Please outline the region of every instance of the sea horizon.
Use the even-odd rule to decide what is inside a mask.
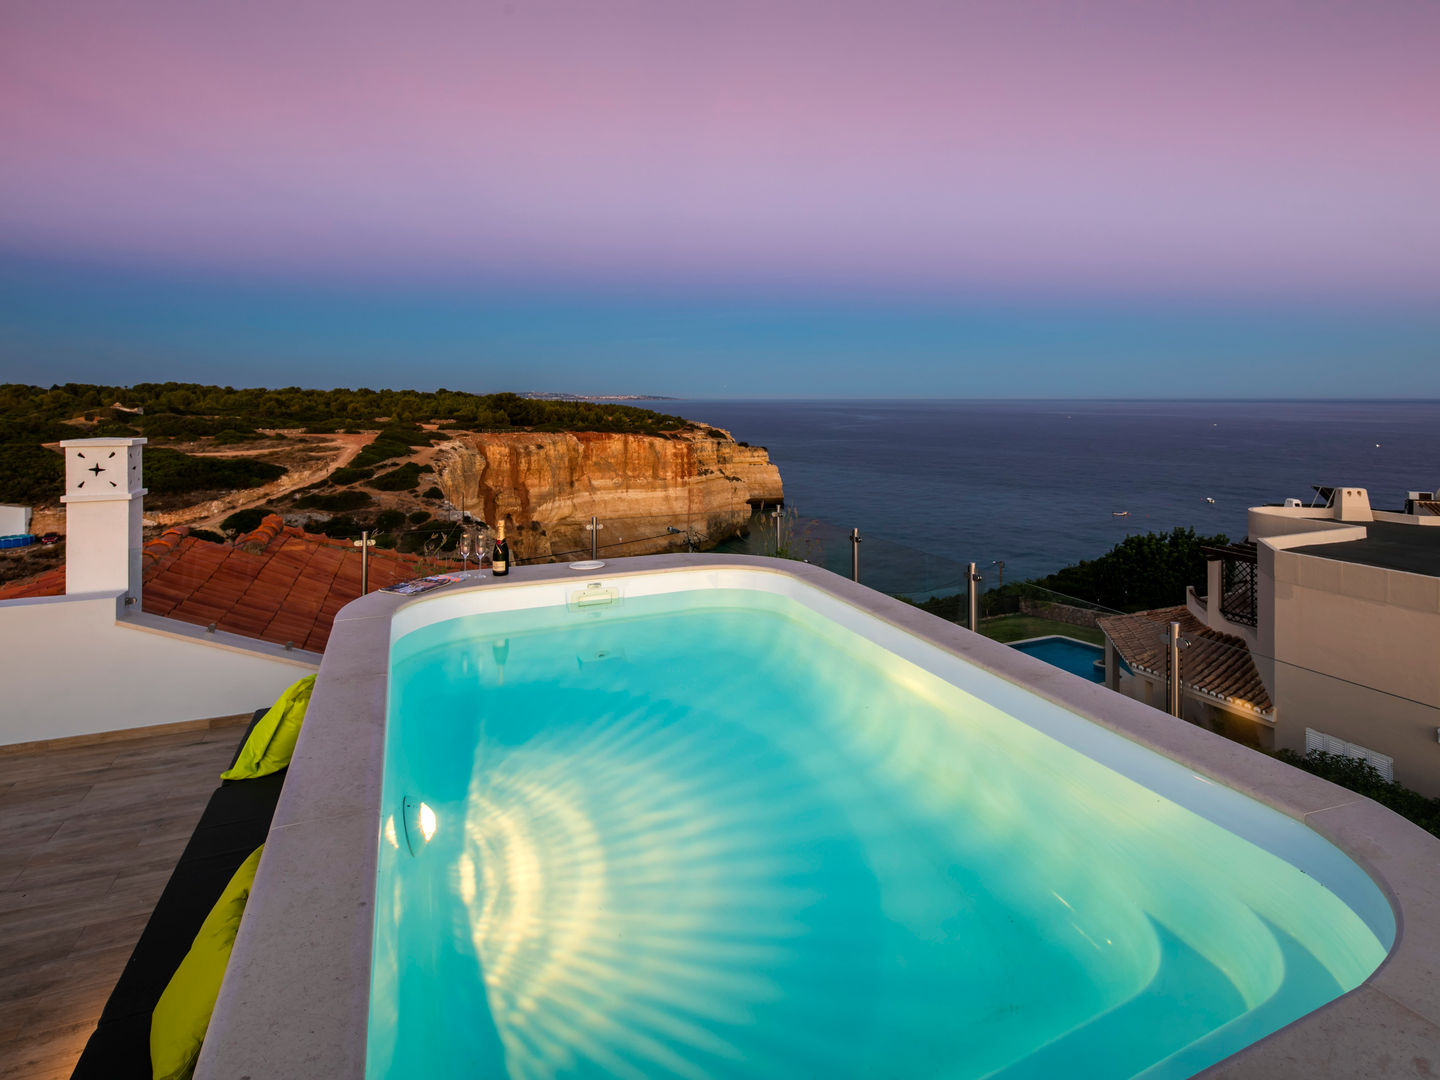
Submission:
[[[738,440],[765,447],[784,481],[786,501],[814,536],[815,560],[844,573],[849,565],[848,531],[861,529],[862,580],[888,591],[922,595],[952,587],[965,563],[975,560],[989,583],[998,580],[1001,560],[1005,581],[1037,577],[1103,554],[1129,535],[1185,528],[1238,541],[1248,532],[1248,507],[1297,498],[1311,503],[1316,485],[1367,487],[1377,508],[1399,508],[1408,491],[1440,488],[1434,431],[1440,430],[1440,401],[1429,399],[878,399],[731,399],[674,399],[665,410],[726,429]],[[759,552],[768,541],[758,529],[742,549]]]

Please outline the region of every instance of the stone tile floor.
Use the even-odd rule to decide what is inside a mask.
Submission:
[[[238,741],[249,715],[212,721],[210,727],[182,732],[131,736],[89,745],[0,753],[0,1015],[0,1080],[57,1080],[70,1075],[107,999]]]

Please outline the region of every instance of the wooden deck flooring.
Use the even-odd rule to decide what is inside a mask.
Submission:
[[[0,755],[0,1032],[0,1080],[58,1080],[69,1077],[107,999],[239,739],[246,715],[189,732],[138,736],[86,746],[34,750]]]

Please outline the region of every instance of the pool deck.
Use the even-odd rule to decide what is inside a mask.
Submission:
[[[0,818],[6,826],[0,845],[0,1077],[4,1080],[60,1080],[70,1076],[110,994],[216,785],[249,716],[245,714],[188,732],[151,734],[125,733],[125,738],[0,754]]]
[[[609,561],[602,570],[573,571],[563,564],[516,568],[508,581],[455,584],[416,599],[377,592],[349,604],[338,617],[196,1074],[199,1080],[363,1075],[391,615],[404,606],[474,588],[492,590],[560,580],[583,584],[623,575],[748,568],[786,575],[829,593],[833,598],[994,673],[1300,821],[1341,848],[1379,883],[1397,915],[1396,946],[1365,984],[1198,1075],[1209,1078],[1296,1080],[1327,1077],[1433,1077],[1440,1073],[1440,840],[1369,800],[1014,650],[808,564],[737,556],[669,555]]]

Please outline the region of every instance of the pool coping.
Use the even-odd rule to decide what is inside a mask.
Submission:
[[[1388,957],[1363,985],[1200,1073],[1212,1078],[1301,1078],[1357,1076],[1410,1077],[1440,1063],[1440,840],[1373,801],[887,596],[809,564],[760,557],[676,554],[609,560],[602,570],[573,571],[565,564],[515,567],[508,581],[465,581],[416,598],[376,591],[339,611],[195,1074],[199,1080],[364,1075],[391,615],[400,608],[463,589],[498,589],[562,580],[581,581],[683,570],[748,569],[786,575],[962,658],[1301,821],[1340,848],[1375,879],[1396,912],[1396,943]]]

